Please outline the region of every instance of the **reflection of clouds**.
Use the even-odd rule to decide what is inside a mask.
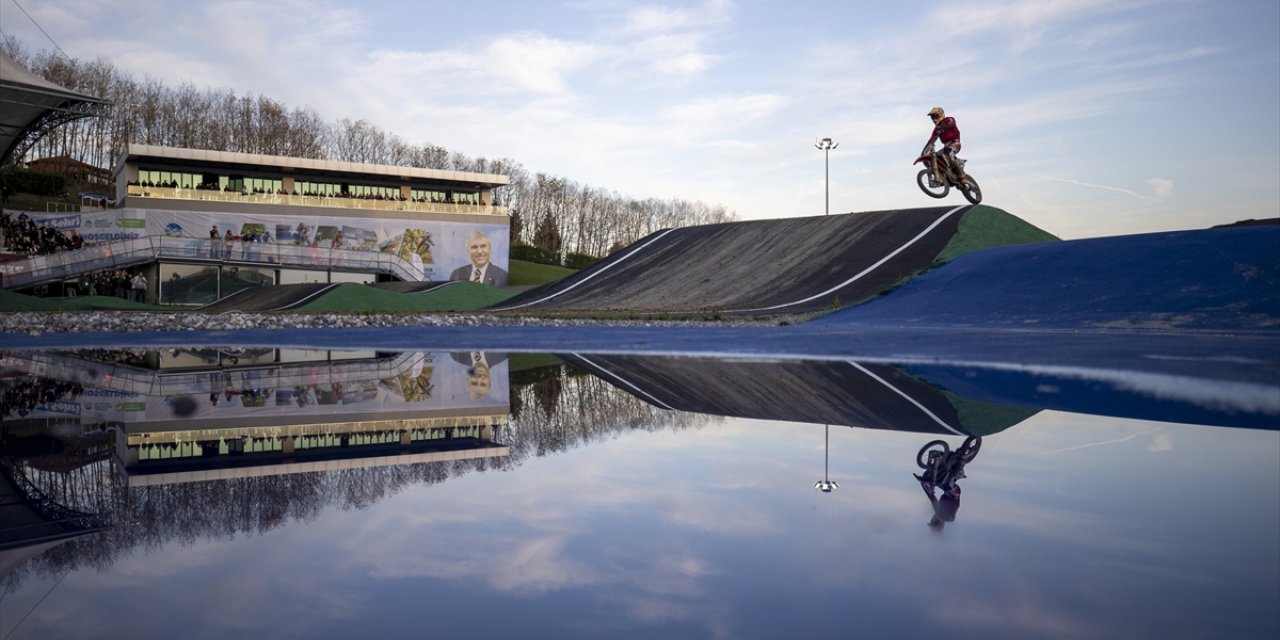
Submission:
[[[1155,452],[1164,452],[1173,450],[1173,442],[1171,437],[1166,433],[1161,433],[1156,436],[1148,447],[1148,451]]]
[[[559,534],[525,541],[503,557],[495,558],[490,574],[490,582],[496,588],[507,591],[547,591],[591,584],[597,581],[594,570],[564,553],[569,536]]]
[[[760,490],[759,485],[747,491],[707,490],[711,480],[729,477],[713,469],[694,478],[673,474],[669,482],[653,482],[649,466],[654,460],[674,455],[673,464],[685,464],[680,448],[670,447],[669,433],[637,433],[593,445],[591,456],[575,452],[535,459],[522,466],[518,484],[502,473],[453,480],[450,485],[399,496],[375,506],[347,545],[377,580],[422,577],[481,580],[497,591],[521,595],[592,589],[630,620],[647,624],[687,624],[701,629],[706,637],[733,637],[730,621],[734,618],[728,597],[707,582],[725,572],[713,558],[684,542],[691,538],[772,538],[784,533],[767,511],[743,508],[743,494]],[[644,513],[643,526],[657,526],[662,535],[614,538],[599,527],[618,518],[627,519]],[[616,611],[588,616],[594,624],[615,625]],[[734,436],[726,436],[730,442],[701,442],[715,450],[729,449]],[[423,540],[430,540],[430,548],[448,552],[424,553]],[[372,547],[355,542],[372,537],[379,541]],[[710,467],[724,465],[717,453]]]
[[[705,630],[708,637],[720,639],[736,637],[732,624],[734,613],[729,607],[722,605],[710,606],[704,603],[680,602],[644,595],[628,596],[624,602],[627,612],[631,618],[645,623],[656,624],[689,621],[698,621]]]
[[[658,516],[668,522],[677,524],[706,533],[732,533],[740,535],[753,536],[779,532],[782,528],[773,515],[752,509],[743,509],[741,501],[730,495],[720,496],[708,501],[707,496],[689,491],[678,495],[664,507],[659,505],[661,512]]]
[[[207,542],[192,546],[171,544],[144,550],[118,561],[107,574],[86,570],[62,590],[68,600],[48,609],[68,618],[57,622],[59,633],[72,631],[63,637],[102,637],[104,629],[122,629],[126,616],[131,636],[160,637],[162,629],[183,629],[192,637],[254,637],[269,629],[274,637],[314,637],[332,621],[355,619],[368,603],[340,581],[320,578],[306,571],[298,571],[298,555],[306,555],[305,548],[333,532],[313,533],[316,538],[308,541],[300,531],[287,548],[294,551],[282,553],[270,536]],[[146,604],[139,615],[116,598]],[[179,576],[199,576],[198,580],[185,581],[181,589],[170,588]],[[326,566],[321,571],[329,579],[337,567]],[[105,609],[91,608],[89,603],[108,604]],[[84,595],[67,595],[75,589],[84,589]],[[181,611],[181,620],[169,617]]]
[[[1132,433],[1124,437],[1095,442],[1084,443],[1064,448],[1052,450],[1044,452],[1044,455],[1051,455],[1081,450],[1090,448],[1115,444],[1131,441],[1156,430],[1152,429],[1136,433]]]
[[[818,426],[728,420],[725,427],[691,432],[633,432],[522,462],[517,470],[454,477],[444,484],[413,486],[359,510],[325,512],[311,522],[223,544],[161,549],[162,555],[128,563],[132,572],[186,562],[176,575],[199,576],[198,586],[183,595],[181,609],[202,611],[194,622],[217,634],[235,619],[297,637],[336,619],[404,615],[391,609],[408,589],[421,589],[425,600],[455,587],[490,589],[494,601],[526,597],[536,605],[570,601],[581,607],[566,615],[588,636],[625,628],[632,635],[677,629],[672,635],[711,637],[778,637],[810,615],[827,630],[875,622],[872,635],[889,637],[913,627],[921,637],[1143,637],[1146,623],[1162,635],[1177,635],[1179,625],[1159,616],[1172,600],[1192,616],[1223,611],[1205,602],[1236,574],[1213,562],[1241,562],[1236,555],[1197,546],[1223,539],[1219,526],[1188,534],[1199,515],[1168,510],[1154,486],[1185,497],[1210,471],[1180,463],[1222,454],[1221,432],[1046,411],[988,440],[968,472],[958,520],[937,535],[926,524],[933,510],[912,476],[915,452],[932,435],[831,428],[831,475],[843,485],[835,494],[814,493],[811,482],[823,474],[824,429]],[[1277,470],[1243,463],[1234,473],[1251,492],[1244,512],[1256,514],[1274,502]],[[1240,448],[1242,462],[1263,458],[1259,442],[1276,443],[1276,434],[1243,433],[1255,445]],[[1142,455],[1145,449],[1168,444],[1169,455]],[[115,581],[93,589],[109,594],[122,580]],[[444,613],[454,622],[472,610]],[[776,603],[777,614],[756,611]],[[1254,526],[1254,536],[1275,530]],[[132,576],[130,586],[149,582]]]

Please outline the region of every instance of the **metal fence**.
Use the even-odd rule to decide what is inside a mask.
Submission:
[[[308,196],[287,194],[230,192],[208,189],[158,187],[144,187],[130,184],[127,188],[127,194],[132,197],[229,202],[253,204],[282,205],[312,207],[336,207],[354,209],[432,213],[484,215],[507,215],[506,207],[494,205],[442,202],[416,202],[412,200],[388,200],[335,196]]]
[[[389,274],[406,281],[421,281],[425,279],[424,271],[407,260],[389,253],[237,241],[228,245],[222,240],[157,236],[151,236],[99,244],[72,251],[63,251],[0,264],[3,287],[7,289],[22,288],[69,279],[80,274],[127,267],[166,258],[249,265],[288,266],[319,270],[337,270]]]

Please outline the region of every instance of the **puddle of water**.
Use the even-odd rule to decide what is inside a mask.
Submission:
[[[1018,371],[846,361],[731,361],[623,356],[197,349],[0,353],[5,506],[0,507],[0,637],[418,637],[425,627],[442,636],[488,637],[515,633],[569,637],[1064,637],[1123,638],[1155,636],[1276,637],[1280,632],[1280,432],[1271,398],[1251,383],[1146,374],[1101,376],[1074,370]]]

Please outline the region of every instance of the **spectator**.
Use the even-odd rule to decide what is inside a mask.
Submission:
[[[132,290],[132,300],[139,302],[145,302],[146,296],[147,280],[141,271],[135,273],[131,280]]]

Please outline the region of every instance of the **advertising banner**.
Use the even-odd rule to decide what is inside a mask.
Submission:
[[[249,417],[314,415],[318,417],[338,412],[368,414],[367,420],[377,420],[377,413],[430,410],[487,410],[497,413],[506,413],[509,401],[506,353],[478,352],[482,360],[478,365],[471,362],[473,353],[417,353],[403,360],[403,366],[393,369],[369,370],[363,375],[333,375],[341,365],[313,365],[305,374],[293,365],[287,378],[274,377],[272,369],[210,372],[204,388],[158,397],[147,397],[146,418],[134,416],[132,423],[173,420],[173,403],[186,396],[197,402],[189,418],[197,420]]]
[[[52,225],[66,232],[74,229],[90,244],[153,236],[200,239],[210,242],[211,255],[222,255],[228,241],[241,250],[234,254],[240,258],[254,255],[243,251],[246,243],[265,243],[325,250],[390,253],[408,261],[422,273],[421,280],[478,280],[497,287],[506,286],[509,263],[509,227],[505,224],[484,224],[431,220],[344,218],[324,216],[219,213],[125,208],[88,213],[29,213],[37,223]],[[219,240],[215,243],[211,234],[216,232]]]
[[[102,243],[142,237],[147,234],[145,212],[140,210],[122,209],[111,209],[98,212],[53,213],[27,212],[28,216],[39,225],[52,226],[65,233],[74,230],[88,243]]]

